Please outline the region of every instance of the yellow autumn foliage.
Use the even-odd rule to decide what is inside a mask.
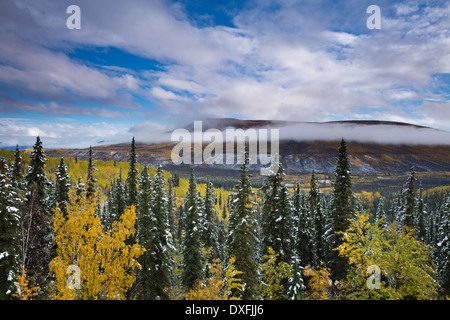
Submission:
[[[22,265],[22,271],[20,275],[17,275],[18,279],[18,282],[13,282],[16,287],[16,293],[12,294],[13,297],[17,297],[21,300],[27,300],[31,297],[39,295],[38,294],[39,287],[29,287],[29,281],[28,281],[25,268]]]
[[[90,201],[83,198],[75,202],[72,195],[70,203],[67,207],[67,216],[63,215],[62,211],[57,207],[53,216],[53,230],[54,234],[53,241],[56,246],[56,257],[50,262],[50,274],[55,277],[52,299],[126,299],[126,292],[130,289],[136,278],[133,270],[140,267],[137,259],[146,250],[137,243],[131,245],[124,242],[135,233],[135,226],[136,214],[134,206],[125,210],[119,220],[114,223],[111,230],[107,230],[101,223],[100,219],[95,213],[96,201]],[[79,277],[79,289],[73,288],[71,284],[75,277]],[[74,265],[78,272],[73,275],[70,271]]]
[[[303,272],[305,276],[310,277],[308,284],[308,288],[307,292],[306,299],[311,300],[327,300],[331,298],[332,282],[330,278],[330,270],[324,267],[321,261],[320,264],[316,269],[311,268],[310,266],[306,266]]]
[[[229,261],[229,265],[223,278],[223,271],[224,263],[218,259],[215,259],[210,265],[209,271],[212,276],[202,281],[198,281],[194,286],[194,287],[184,294],[182,298],[186,300],[236,300],[236,298],[231,295],[232,289],[242,290],[244,286],[239,278],[235,277],[243,272],[237,271],[234,266],[235,258],[231,257]]]

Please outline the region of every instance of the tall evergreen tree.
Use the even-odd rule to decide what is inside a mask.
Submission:
[[[84,192],[85,186],[82,180],[81,176],[78,176],[77,181],[75,185],[75,189],[76,199],[78,199],[82,197]]]
[[[94,176],[94,173],[96,169],[94,164],[93,161],[92,146],[90,146],[89,153],[88,168],[86,184],[86,198],[88,199],[92,199],[92,198],[95,193],[95,184],[96,180]]]
[[[386,225],[386,215],[384,209],[384,207],[385,203],[383,198],[382,196],[379,200],[374,218],[374,222],[376,223],[383,218],[384,219],[383,224],[384,225]]]
[[[21,233],[22,251],[21,249],[22,262],[33,285],[39,286],[42,289],[46,287],[48,275],[48,266],[50,261],[51,231],[51,219],[48,207],[48,195],[47,195],[49,184],[46,174],[44,170],[46,161],[45,155],[40,137],[38,136],[34,145],[26,177],[27,187],[27,207],[24,213],[21,217]],[[41,294],[45,293],[41,291]]]
[[[69,201],[70,178],[67,170],[67,166],[65,165],[64,158],[61,158],[58,166],[56,170],[56,175],[54,195],[54,202],[59,204],[60,208],[64,216],[67,212],[66,206]]]
[[[325,240],[326,222],[325,208],[319,198],[318,202],[315,209],[314,220],[314,251],[315,265],[320,265],[320,262],[326,262],[326,250],[327,248]]]
[[[46,161],[47,161],[39,135],[36,139],[36,142],[33,148],[26,178],[28,189],[30,189],[32,184],[36,184],[37,199],[40,205],[45,209],[46,205],[47,197],[47,190],[49,183],[46,174],[44,170]]]
[[[422,188],[419,188],[419,198],[417,199],[416,216],[416,222],[417,228],[415,234],[416,238],[421,241],[424,242],[428,242],[428,238],[427,229],[426,219],[428,215],[425,203],[424,202],[422,191]]]
[[[306,197],[303,191],[300,193],[300,188],[298,184],[296,184],[293,201],[294,205],[294,219],[296,227],[294,233],[296,253],[303,266],[309,265],[313,265],[313,258],[314,254],[313,249],[313,227],[312,229],[313,222],[310,218]]]
[[[270,246],[278,255],[278,259],[285,262],[289,262],[292,256],[293,240],[293,235],[292,204],[288,195],[287,189],[284,183],[284,170],[280,162],[277,173],[268,176],[262,189],[264,193],[262,209],[262,249],[264,254]]]
[[[126,182],[128,194],[127,195],[127,205],[129,206],[137,204],[138,188],[137,190],[138,180],[138,170],[136,166],[136,149],[134,136],[132,139],[129,160],[130,169],[127,176]]]
[[[416,205],[417,201],[416,197],[415,184],[416,179],[415,174],[414,165],[411,169],[410,174],[403,190],[404,209],[400,213],[401,222],[402,226],[407,226],[414,229],[417,227],[416,218]]]
[[[188,190],[186,195],[185,208],[184,234],[183,245],[183,270],[182,279],[183,285],[187,288],[192,289],[196,282],[203,278],[203,270],[201,246],[200,213],[201,200],[198,196],[197,185],[194,173],[194,169],[192,166],[190,176]]]
[[[148,167],[146,164],[141,173],[139,181],[139,190],[137,208],[136,235],[136,240],[145,248],[151,248],[153,243],[154,233],[156,223],[155,216],[152,211],[152,185]],[[150,299],[155,298],[156,294],[153,285],[154,280],[152,275],[153,261],[152,252],[146,249],[142,256],[138,260],[142,268],[141,270],[137,272],[136,282],[132,290],[136,293],[136,299]]]
[[[343,232],[349,228],[349,219],[353,217],[354,211],[352,204],[353,197],[352,188],[352,182],[350,174],[350,162],[348,156],[346,142],[342,138],[339,150],[339,154],[335,171],[334,180],[334,188],[332,192],[332,196],[330,209],[331,227],[332,234],[331,241],[331,245],[333,249],[339,247],[343,241],[342,235],[337,232]],[[348,259],[339,255],[337,250],[332,250],[330,253],[330,267],[333,281],[343,279],[346,275],[348,267]]]
[[[23,167],[22,158],[20,154],[19,146],[17,144],[14,153],[14,163],[12,169],[12,177],[13,182],[22,182],[23,178]]]
[[[152,185],[148,167],[149,166],[145,165],[141,173],[139,180],[139,190],[137,200],[137,228],[136,226],[137,232],[136,239],[141,242],[145,232],[149,230],[148,226],[143,225],[143,221],[144,217],[150,215],[150,208],[152,196]]]
[[[237,191],[233,195],[229,211],[229,230],[226,241],[227,257],[229,258],[234,257],[236,270],[243,272],[240,276],[245,287],[243,291],[239,293],[239,297],[245,300],[252,299],[256,299],[259,287],[259,266],[257,260],[258,237],[256,233],[257,228],[256,215],[254,208],[255,204],[252,200],[253,193],[249,178],[248,167],[248,155],[246,152],[244,162],[240,169],[240,180],[237,186]]]
[[[309,203],[309,207],[312,218],[316,210],[316,208],[320,199],[319,198],[320,191],[316,181],[314,169],[313,169],[310,181],[310,185],[309,198],[308,197]]]
[[[1,156],[0,161],[0,300],[10,299],[12,294],[15,290],[14,283],[15,275],[19,273],[18,261],[17,257],[19,256],[18,245],[19,220],[20,222],[19,207],[17,201],[17,195],[14,190],[12,185],[11,178],[5,159]]]
[[[212,249],[211,263],[213,259],[219,258],[220,254],[220,251],[218,239],[218,215],[215,208],[215,202],[216,198],[214,192],[213,186],[211,182],[207,181],[204,200],[203,203],[203,216],[205,225],[204,227],[204,231],[202,236],[203,240],[202,240],[204,247]]]
[[[443,297],[450,297],[450,195],[448,195],[444,201],[440,209],[440,214],[437,233],[437,241],[436,249],[437,249],[435,254],[437,263],[437,268],[438,280],[441,287],[440,292]]]
[[[123,213],[126,208],[126,199],[124,189],[124,184],[122,180],[122,173],[120,169],[118,178],[112,181],[111,188],[111,195],[109,201],[109,211],[110,221],[105,225],[111,227],[113,222],[118,220]]]
[[[164,289],[170,285],[170,278],[172,271],[172,265],[171,254],[174,250],[172,235],[170,231],[168,216],[168,200],[165,188],[166,183],[161,166],[158,166],[157,171],[154,177],[151,206],[152,223],[151,228],[152,237],[150,239],[149,247],[144,247],[150,253],[150,264],[147,272],[151,273],[149,276],[153,281],[149,282],[150,288],[147,288],[149,295],[146,299],[164,299],[168,297]]]

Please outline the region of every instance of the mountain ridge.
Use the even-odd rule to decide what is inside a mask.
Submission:
[[[207,119],[202,122],[203,132],[211,127],[221,130],[231,127],[236,129],[263,128],[294,128],[306,124],[312,128],[324,127],[331,136],[336,132],[335,140],[325,139],[309,139],[295,138],[295,132],[285,137],[281,134],[279,147],[281,160],[287,172],[311,172],[314,168],[315,172],[329,173],[333,172],[339,144],[341,138],[338,133],[339,128],[353,126],[360,135],[371,128],[377,128],[377,133],[386,132],[392,129],[395,134],[400,128],[411,130],[420,130],[442,132],[432,128],[400,122],[369,120],[352,120],[323,122],[317,123],[275,120],[242,120],[231,118],[223,119]],[[402,173],[408,171],[413,165],[417,171],[427,171],[450,172],[450,145],[441,145],[386,143],[360,141],[353,139],[346,139],[353,173]],[[177,142],[147,143],[136,141],[137,160],[143,164],[154,165],[160,164],[165,167],[174,169],[178,168],[171,162],[170,153]],[[93,157],[97,160],[127,161],[130,143],[121,143],[119,144],[93,146]],[[87,160],[88,154],[88,148],[80,149],[60,149],[46,149],[47,155],[53,157],[76,157],[82,160]],[[203,165],[215,170],[228,169],[235,170],[239,169],[240,164],[226,165]],[[252,165],[250,169],[259,170],[262,165]],[[204,147],[210,142],[204,142]]]

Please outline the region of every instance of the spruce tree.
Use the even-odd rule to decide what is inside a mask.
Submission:
[[[67,167],[64,162],[64,158],[61,158],[58,166],[56,170],[56,175],[54,195],[54,202],[59,204],[60,208],[64,216],[67,212],[66,206],[69,201],[69,195],[70,181],[69,175],[67,171]]]
[[[150,215],[150,209],[152,194],[152,185],[148,167],[149,166],[145,165],[141,173],[139,180],[139,190],[137,200],[137,233],[136,238],[138,241],[142,241],[141,238],[148,229],[142,224],[144,217]]]
[[[375,217],[374,216],[374,221],[376,224],[379,220],[384,219],[383,224],[384,225],[386,225],[386,217],[384,209],[384,200],[382,196],[379,200],[376,210]]]
[[[169,223],[170,229],[174,243],[175,246],[177,246],[177,225],[178,223],[175,210],[175,201],[176,197],[174,188],[173,187],[173,181],[171,176],[168,180],[168,207]]]
[[[330,208],[331,222],[331,248],[334,249],[340,246],[343,241],[343,236],[338,232],[343,232],[349,228],[349,219],[353,217],[354,211],[352,204],[353,197],[352,188],[352,182],[350,174],[350,162],[348,156],[346,142],[342,139],[339,149],[339,153],[334,178],[334,188],[332,192],[332,196]],[[337,250],[331,250],[330,255],[330,267],[333,280],[342,280],[346,275],[348,267],[348,259],[339,255]]]
[[[415,233],[416,239],[417,239],[423,242],[428,242],[428,236],[427,231],[426,218],[428,217],[428,213],[424,201],[422,193],[422,188],[419,188],[419,197],[417,200],[416,214],[417,228]]]
[[[84,193],[85,187],[84,182],[83,184],[81,176],[78,176],[77,181],[77,182],[75,185],[75,192],[77,204],[79,202],[82,197]]]
[[[415,174],[414,165],[411,169],[410,174],[404,187],[403,192],[404,208],[400,213],[401,225],[410,227],[415,229],[417,227],[416,218],[416,205],[417,201],[416,197],[415,184],[416,179]]]
[[[15,275],[19,273],[18,261],[17,257],[19,256],[18,245],[19,220],[20,222],[19,207],[17,201],[17,195],[14,190],[12,185],[11,178],[5,159],[1,156],[0,161],[0,300],[10,299],[13,292],[15,292],[14,279],[15,281]]]
[[[240,276],[245,287],[243,291],[235,294],[240,298],[246,300],[257,298],[259,286],[259,266],[257,260],[258,237],[256,233],[257,228],[256,215],[254,208],[255,204],[252,200],[253,193],[249,178],[248,167],[248,155],[246,152],[243,164],[240,169],[240,180],[237,186],[237,192],[233,193],[229,211],[229,230],[226,241],[227,259],[234,257],[236,270],[243,272]]]
[[[313,249],[313,221],[311,221],[308,209],[307,201],[304,192],[300,192],[300,188],[298,184],[296,184],[293,201],[294,205],[294,220],[296,227],[294,230],[294,244],[296,249],[296,253],[303,266],[309,265],[312,266],[313,264],[313,258],[314,254]]]
[[[437,234],[436,255],[437,267],[438,281],[440,285],[440,292],[443,297],[450,297],[450,194],[444,201],[440,209],[440,213]]]
[[[30,189],[32,184],[36,184],[37,199],[40,205],[45,209],[47,204],[47,190],[49,183],[46,174],[44,170],[46,161],[47,161],[39,135],[36,139],[36,142],[33,148],[26,178],[28,189]]]
[[[94,176],[94,173],[96,169],[94,164],[93,161],[92,146],[90,146],[89,153],[88,167],[86,185],[86,198],[88,199],[92,199],[92,198],[95,193],[95,184],[96,180]]]
[[[205,224],[203,233],[202,238],[203,245],[207,248],[211,248],[213,253],[209,262],[220,257],[220,251],[218,239],[218,215],[215,208],[215,202],[216,198],[214,194],[213,186],[211,182],[207,180],[205,195],[203,203],[203,215]]]
[[[150,292],[148,299],[166,299],[167,295],[163,289],[170,285],[170,276],[172,272],[172,265],[171,254],[174,250],[172,235],[170,231],[168,216],[168,200],[165,188],[166,183],[161,166],[158,166],[154,179],[152,191],[151,210],[152,220],[151,231],[153,235],[148,247],[144,247],[150,254],[150,263],[148,271],[150,273],[148,277],[154,280],[149,283],[150,287],[146,289]]]
[[[127,176],[126,182],[128,194],[127,195],[127,206],[135,205],[137,204],[138,188],[137,190],[138,178],[138,170],[136,167],[136,149],[134,136],[132,139],[129,160],[130,169]]]
[[[38,286],[43,290],[46,286],[48,275],[48,266],[50,261],[51,231],[51,219],[48,207],[48,195],[47,195],[49,184],[46,174],[44,170],[46,161],[45,155],[40,137],[38,136],[34,145],[26,177],[27,185],[27,207],[21,218],[21,233],[22,251],[21,249],[22,263],[25,268],[33,286]]]
[[[11,177],[13,182],[22,182],[23,178],[23,167],[22,158],[20,154],[19,146],[17,144],[16,147],[14,154],[14,161],[12,169],[12,177]]]
[[[150,299],[156,296],[153,285],[154,279],[152,276],[153,258],[153,253],[146,249],[152,247],[156,223],[155,216],[152,211],[152,185],[148,167],[146,164],[141,173],[139,181],[139,190],[137,208],[136,235],[136,239],[146,250],[138,260],[142,268],[137,274],[136,282],[133,289],[136,293],[136,299]]]
[[[114,179],[111,185],[111,193],[109,201],[109,213],[110,221],[106,225],[111,228],[113,222],[118,220],[123,213],[126,208],[126,199],[124,189],[124,185],[122,179],[122,173],[120,168],[118,179]]]
[[[310,184],[309,199],[308,197],[309,203],[309,208],[311,217],[314,217],[314,214],[316,210],[316,208],[320,199],[319,198],[320,191],[317,185],[317,183],[314,170],[313,170],[311,175]]]
[[[195,284],[203,278],[203,270],[201,246],[200,213],[201,200],[198,196],[197,186],[193,167],[191,167],[191,174],[190,174],[188,190],[186,195],[185,206],[184,236],[183,243],[183,264],[182,282],[186,289],[192,289]]]
[[[264,193],[262,209],[262,245],[263,255],[270,246],[279,256],[280,261],[289,262],[292,256],[293,238],[293,233],[292,204],[288,195],[287,189],[284,183],[284,170],[280,162],[277,173],[268,176],[262,189]]]
[[[315,265],[320,265],[320,263],[326,261],[326,250],[327,248],[325,240],[326,222],[325,209],[323,205],[322,201],[318,201],[315,211],[314,218],[314,253]]]

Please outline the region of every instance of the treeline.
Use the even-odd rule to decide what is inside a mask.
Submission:
[[[85,178],[71,179],[64,159],[60,159],[53,180],[48,177],[45,168],[47,160],[38,136],[26,168],[18,148],[14,153],[14,160],[8,164],[4,158],[0,158],[0,299],[320,299],[440,299],[450,296],[449,232],[450,196],[445,193],[435,193],[426,197],[417,185],[413,167],[403,190],[397,195],[374,198],[372,211],[353,194],[346,142],[342,140],[337,161],[331,195],[321,193],[313,171],[309,189],[303,190],[297,184],[292,192],[284,182],[284,171],[281,165],[277,173],[267,177],[261,188],[252,187],[247,158],[241,167],[239,181],[227,198],[218,197],[212,182],[207,180],[204,192],[200,192],[193,167],[183,198],[173,192],[180,184],[180,177],[166,175],[161,168],[137,167],[134,137],[131,144],[127,175],[114,177],[106,187],[99,187],[96,177],[99,173],[93,160],[91,148]]]

